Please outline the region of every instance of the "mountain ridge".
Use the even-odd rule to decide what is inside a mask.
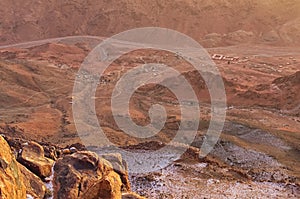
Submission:
[[[5,0],[0,2],[0,9],[1,13],[0,18],[1,23],[0,30],[0,45],[12,44],[29,41],[66,36],[83,35],[91,35],[108,37],[126,30],[139,27],[155,26],[173,29],[191,36],[205,46],[211,47],[232,45],[238,43],[261,42],[269,44],[282,45],[296,45],[300,44],[300,27],[299,23],[300,17],[298,10],[300,10],[300,2],[295,0],[281,1],[283,0],[269,1],[247,0],[246,1],[236,0],[216,1],[168,0],[163,2],[157,1],[132,0],[110,1],[101,0],[96,3],[91,0],[86,1],[80,0],[64,2],[56,0],[34,0],[32,1],[26,0],[21,3]],[[213,38],[208,35],[213,34],[218,35]]]

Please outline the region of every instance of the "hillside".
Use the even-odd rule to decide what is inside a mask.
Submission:
[[[286,44],[291,45],[300,44],[300,12],[300,1],[296,0],[270,0],[266,1],[254,0],[224,0],[220,1],[206,0],[168,0],[164,1],[130,0],[113,0],[109,1],[105,0],[96,1],[92,0],[73,0],[69,1],[51,0],[25,0],[21,2],[6,0],[0,1],[0,44],[10,44],[27,41],[74,35],[82,35],[109,36],[132,28],[150,26],[156,26],[174,29],[184,33],[199,41],[203,45],[208,47],[230,45],[239,43],[260,42],[279,45]]]
[[[5,147],[0,152],[0,198],[25,199],[65,198],[76,199],[128,199],[159,198],[170,199],[193,198],[300,198],[300,28],[300,0],[88,0],[26,0],[22,1],[0,0],[0,143]],[[174,51],[160,50],[156,48],[141,48],[140,43],[119,39],[108,47],[109,51],[94,51],[96,45],[115,34],[134,28],[148,26],[164,27],[179,31],[195,39],[206,48],[205,56],[190,45],[183,49],[178,48]],[[140,47],[113,60],[108,55],[115,55],[125,47]],[[166,43],[172,36],[161,37],[155,33],[156,44]],[[106,63],[110,64],[99,77],[94,73]],[[206,144],[214,146],[208,155],[202,157]],[[195,56],[202,61],[196,67],[192,66],[193,60],[190,56]],[[211,70],[210,60],[219,72]],[[226,100],[226,106],[219,107],[222,100]],[[221,111],[226,112],[224,124]],[[222,96],[224,88],[227,96]],[[197,67],[203,69],[199,74]],[[175,40],[174,46],[181,41]],[[178,72],[173,74],[171,68]],[[223,78],[223,83],[217,80]]]

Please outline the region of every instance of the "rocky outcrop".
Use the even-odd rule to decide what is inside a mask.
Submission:
[[[253,41],[254,37],[255,39],[255,34],[253,32],[249,32],[244,30],[236,30],[238,31],[228,33],[228,34],[224,36],[224,40],[227,44],[232,45],[238,44],[241,43],[247,43]]]
[[[22,144],[22,150],[18,157],[18,161],[25,166],[31,171],[37,175],[42,178],[45,178],[50,176],[52,171],[52,167],[54,163],[54,161],[44,156],[44,149],[42,146],[35,142],[31,142],[27,143]]]
[[[95,153],[88,151],[81,147],[70,146],[65,149],[70,149],[70,154],[63,153],[58,147],[50,144],[31,142],[19,138],[5,137],[5,139],[0,136],[0,142],[2,149],[0,152],[0,199],[23,199],[27,198],[42,199],[47,198],[52,195],[54,199],[119,199],[124,198],[141,199],[143,198],[134,193],[130,192],[130,183],[128,177],[128,172],[127,165],[120,154],[106,154],[99,156]],[[57,160],[59,153],[61,157]],[[54,163],[54,172],[52,173]],[[48,183],[46,187],[45,180]],[[54,158],[50,159],[46,157]]]
[[[26,197],[26,189],[24,183],[23,177],[20,170],[18,166],[18,164],[15,158],[12,154],[11,150],[8,144],[4,139],[4,138],[0,136],[0,143],[1,147],[0,154],[0,198],[3,199],[25,199]]]
[[[263,41],[270,42],[278,42],[280,40],[280,36],[279,35],[275,30],[271,30],[271,31],[264,33],[262,36]]]
[[[117,173],[113,172],[110,172],[109,174],[103,177],[104,178],[98,181],[84,193],[83,194],[80,198],[85,199],[97,199],[101,198],[110,199],[117,199],[121,198],[121,185],[122,185],[120,177]]]
[[[43,199],[45,195],[46,189],[46,187],[41,179],[30,171],[24,166],[19,163],[18,162],[18,167],[19,167],[24,180],[24,182],[26,189],[26,193],[31,196],[35,199]]]
[[[126,191],[127,192],[131,190],[130,185],[130,183],[128,177],[128,171],[127,164],[122,158],[121,154],[103,154],[105,155],[101,155],[101,157],[108,161],[112,164],[114,171],[119,174],[122,182],[122,191]]]
[[[71,155],[67,155],[63,158],[57,160],[54,169],[55,173],[54,178],[54,198],[57,199],[78,199],[76,198],[93,199],[99,198],[114,199],[121,198],[121,188],[122,184],[120,176],[115,172],[114,172],[112,164],[103,158],[98,157],[98,155],[92,152],[84,151],[82,152],[78,152]]]

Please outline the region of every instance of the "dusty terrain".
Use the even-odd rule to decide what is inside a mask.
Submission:
[[[254,197],[264,197],[295,198],[299,197],[300,164],[299,143],[300,137],[299,130],[300,126],[299,113],[299,89],[300,53],[298,48],[288,47],[273,47],[262,45],[241,45],[229,47],[211,48],[207,49],[211,55],[216,53],[241,58],[237,61],[229,62],[221,60],[215,60],[224,80],[226,90],[228,107],[226,123],[220,140],[213,151],[206,159],[184,158],[162,170],[152,173],[131,176],[134,191],[150,198],[180,198],[184,197],[193,198],[214,198],[218,196],[246,198],[250,195]],[[1,116],[0,121],[2,133],[38,141],[45,141],[64,146],[80,142],[74,124],[72,113],[72,90],[78,68],[83,59],[93,47],[90,43],[75,39],[66,39],[60,41],[30,45],[24,45],[1,49],[0,53],[1,85]],[[110,102],[112,91],[118,79],[130,69],[145,63],[156,62],[170,64],[184,75],[189,81],[197,93],[201,107],[201,118],[198,134],[192,145],[196,147],[200,147],[210,119],[209,96],[207,89],[200,75],[196,73],[185,60],[171,53],[153,50],[139,50],[120,57],[109,67],[97,89],[95,98],[97,114],[100,123],[110,141],[117,145],[124,147],[152,141],[167,143],[173,138],[178,128],[177,124],[180,120],[180,111],[176,105],[176,97],[163,87],[152,85],[147,85],[137,90],[131,99],[130,106],[131,116],[136,123],[142,125],[149,123],[148,109],[152,103],[159,102],[165,106],[168,114],[167,122],[161,132],[152,138],[140,139],[127,135],[120,130],[113,119],[110,107]],[[142,146],[142,154],[154,148]],[[177,82],[178,77],[171,77],[171,81]],[[101,38],[95,39],[93,41],[101,41]],[[185,181],[178,181],[179,177]]]

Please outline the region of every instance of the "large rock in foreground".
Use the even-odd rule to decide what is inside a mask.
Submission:
[[[105,154],[101,155],[101,157],[108,161],[112,164],[114,171],[119,174],[122,182],[122,191],[127,192],[128,192],[131,190],[130,183],[128,177],[128,170],[127,163],[123,159],[121,155],[122,154],[115,153],[111,153],[109,154]]]
[[[1,135],[0,137],[0,144],[1,148],[0,153],[0,198],[3,199],[25,199],[26,197],[26,190],[21,172],[18,166],[18,164],[14,157],[8,144]]]
[[[98,157],[98,155],[92,152],[85,151],[83,152],[78,152],[71,155],[68,155],[58,160],[55,165],[54,170],[55,171],[53,185],[54,183],[54,199],[97,199],[101,198],[106,199],[121,199],[121,190],[122,184],[121,180],[120,175],[115,172],[113,168],[112,164],[103,158]]]
[[[54,161],[44,156],[44,150],[42,146],[35,142],[30,142],[22,145],[22,150],[18,157],[18,161],[25,166],[31,171],[35,174],[41,178],[45,178],[51,176],[53,164],[54,164]]]
[[[43,199],[45,195],[46,187],[41,179],[30,171],[24,166],[19,163],[18,162],[18,167],[19,167],[23,177],[27,195],[29,195],[36,199]]]

